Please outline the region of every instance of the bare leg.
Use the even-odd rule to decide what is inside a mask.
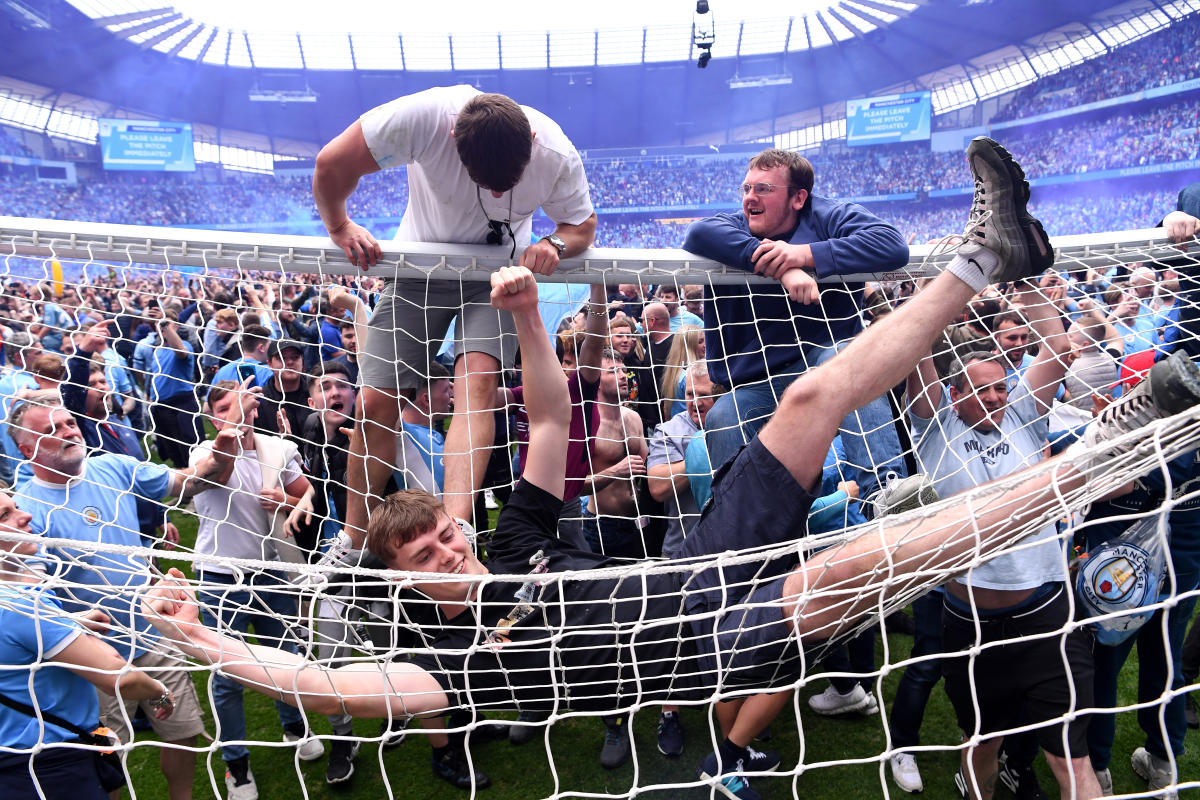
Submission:
[[[1026,471],[1029,475],[1012,489],[1000,492],[993,483],[963,495],[961,503],[945,508],[928,519],[886,519],[847,543],[818,553],[788,576],[784,590],[784,615],[800,637],[816,641],[827,639],[855,625],[863,617],[910,585],[910,579],[928,582],[936,570],[948,575],[983,555],[989,554],[1012,542],[1016,533],[1038,530],[1036,523],[1048,521],[1065,502],[1063,495],[1082,488],[1087,479],[1071,462],[1059,457]]]
[[[443,501],[449,516],[472,520],[475,493],[481,486],[495,436],[495,395],[499,380],[499,362],[489,354],[468,352],[455,361],[455,411],[444,445],[444,474]]]
[[[968,791],[974,800],[992,800],[998,780],[998,757],[1003,739],[998,737],[986,741],[975,747],[962,751],[962,765]]]
[[[801,376],[787,389],[774,415],[758,435],[759,440],[789,471],[801,486],[813,488],[819,480],[826,454],[842,420],[849,414],[884,394],[908,375],[946,327],[958,317],[962,309],[975,293],[965,282],[948,273],[943,273],[897,310],[864,331],[833,359]]]
[[[728,738],[735,725],[738,713],[746,701],[743,697],[738,699],[717,703],[715,707],[715,711],[722,735]]]
[[[347,503],[345,532],[355,541],[355,546],[361,548],[364,542],[371,509],[378,504],[383,489],[394,468],[396,449],[396,426],[399,419],[398,391],[364,386],[356,404],[358,424],[354,427],[347,466]]]
[[[1085,756],[1068,760],[1063,757],[1046,752],[1046,758],[1059,784],[1061,797],[1073,797],[1079,800],[1091,800],[1102,796],[1102,792],[1089,758]]]
[[[193,796],[193,784],[195,773],[196,753],[188,748],[195,746],[195,736],[166,743],[179,746],[163,748],[160,753],[160,767],[167,782],[170,800],[190,800]]]
[[[734,744],[740,747],[747,747],[757,735],[773,722],[792,699],[793,691],[790,690],[773,694],[760,694],[746,698],[737,712],[734,723],[725,736]]]

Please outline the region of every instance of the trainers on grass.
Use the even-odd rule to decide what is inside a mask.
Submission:
[[[360,742],[346,739],[338,739],[331,743],[330,754],[326,770],[326,782],[331,785],[347,782],[355,772],[354,760],[359,750]]]

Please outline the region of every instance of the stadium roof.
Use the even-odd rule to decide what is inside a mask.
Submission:
[[[532,3],[499,3],[478,18],[500,32],[447,34],[377,25],[370,34],[298,31],[289,10],[272,12],[289,20],[288,33],[259,34],[224,28],[197,3],[186,13],[145,0],[0,0],[0,122],[94,143],[97,116],[142,117],[195,123],[198,143],[249,148],[276,154],[310,155],[363,111],[393,97],[437,85],[469,83],[549,112],[581,148],[735,142],[777,137],[790,130],[829,122],[844,99],[902,90],[933,89],[935,113],[999,94],[1161,27],[1200,7],[1200,0],[1136,0],[1100,8],[1091,0],[845,0],[804,6],[797,16],[741,19],[732,0],[711,0],[716,36],[708,69],[696,70],[691,2],[643,3],[646,8],[678,7],[677,23],[593,28],[581,33],[584,16],[531,12]],[[614,1],[595,4],[608,19],[657,21],[644,10],[621,15]],[[455,24],[484,6],[474,0],[455,0]],[[636,59],[613,44],[632,30],[640,41]],[[802,7],[762,0],[762,13]],[[241,2],[246,12],[272,3]],[[373,41],[389,43],[378,51],[366,45]],[[297,55],[301,68],[282,66]]]
[[[268,69],[399,69],[424,70],[573,67],[677,61],[691,57],[694,27],[714,32],[712,55],[717,58],[819,48],[869,33],[911,13],[919,4],[908,0],[760,0],[753,5],[715,0],[708,15],[695,14],[695,3],[684,0],[650,3],[639,0],[614,0],[569,6],[550,0],[497,3],[492,0],[456,0],[453,15],[437,4],[383,3],[359,0],[337,3],[276,0],[177,0],[172,8],[158,0],[69,0],[70,4],[116,35],[153,50],[207,63]]]

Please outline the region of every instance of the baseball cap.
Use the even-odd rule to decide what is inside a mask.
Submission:
[[[268,358],[278,357],[284,350],[292,349],[303,355],[306,350],[305,346],[297,341],[290,339],[272,340],[268,350]]]

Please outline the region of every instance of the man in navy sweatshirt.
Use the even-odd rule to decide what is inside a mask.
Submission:
[[[826,361],[862,329],[860,314],[863,282],[817,285],[816,278],[898,270],[908,263],[908,247],[898,230],[857,205],[837,202],[813,195],[814,171],[808,160],[791,151],[767,149],[752,158],[741,190],[742,212],[721,214],[692,223],[687,232],[683,248],[723,264],[776,279],[780,285],[709,285],[704,304],[707,358],[712,379],[733,389],[718,399],[705,420],[706,438],[713,466],[721,465],[764,426],[787,385],[803,372]],[[889,470],[903,478],[906,469],[887,400],[882,397],[844,419],[842,434],[848,459],[857,474],[849,475],[869,494]]]

